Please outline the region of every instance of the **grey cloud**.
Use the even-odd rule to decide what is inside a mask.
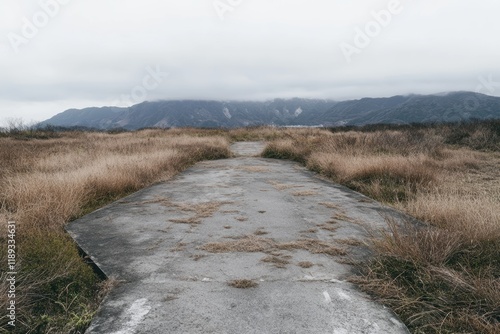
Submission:
[[[493,0],[483,0],[480,4],[465,0],[416,1],[400,0],[404,10],[392,19],[349,64],[338,46],[343,42],[353,44],[356,27],[363,29],[373,18],[372,11],[386,10],[391,0],[363,1],[329,0],[306,1],[302,0],[244,0],[221,20],[214,9],[212,0],[147,0],[139,2],[131,0],[69,1],[27,45],[21,45],[19,54],[14,53],[7,37],[9,33],[20,33],[24,17],[30,18],[41,9],[38,1],[25,1],[4,0],[0,6],[0,119],[7,117],[47,118],[71,106],[109,105],[141,84],[148,67],[158,66],[170,75],[155,89],[147,92],[147,99],[201,98],[206,99],[267,99],[277,97],[313,97],[339,99],[414,93],[432,93],[456,90],[475,90],[480,83],[478,77],[491,75],[500,81],[497,61],[500,57],[500,46],[496,41],[496,34],[500,29],[497,14],[500,10],[500,3]],[[500,96],[500,87],[482,92]],[[48,3],[60,0],[41,0]]]

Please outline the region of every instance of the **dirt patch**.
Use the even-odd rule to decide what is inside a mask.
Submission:
[[[172,219],[168,220],[173,223],[180,224],[197,225],[201,223],[201,218],[199,218],[195,216],[195,217]]]
[[[246,279],[236,279],[238,280],[233,280],[228,282],[228,285],[235,288],[244,289],[253,288],[258,286],[258,283],[257,283],[252,280]]]
[[[339,207],[336,203],[330,202],[322,202],[318,204],[325,206],[327,208],[334,209],[338,209]]]
[[[233,241],[209,243],[204,245],[200,249],[204,250],[211,253],[218,253],[241,252],[263,252],[268,251],[274,248],[275,243],[272,239],[262,238],[250,235],[251,236],[246,236]]]
[[[258,230],[254,232],[254,235],[258,236],[261,235],[266,235],[270,233],[268,232],[267,232],[262,229],[258,229]]]
[[[207,256],[204,254],[193,254],[195,255],[191,255],[190,258],[195,261],[198,261],[203,258]]]
[[[175,223],[183,224],[196,225],[200,224],[203,218],[207,218],[213,216],[213,214],[219,210],[222,205],[229,204],[233,202],[210,202],[194,204],[192,203],[175,203],[170,201],[167,199],[161,202],[161,203],[167,206],[173,207],[183,212],[194,213],[194,216],[189,217],[181,218],[170,219],[169,221]]]
[[[338,229],[340,227],[332,224],[321,224],[317,226],[322,229],[327,231],[334,232]]]
[[[292,242],[278,244],[276,248],[283,250],[306,250],[314,254],[324,254],[332,256],[337,256],[346,255],[346,250],[336,247],[329,243],[316,239],[303,239]]]
[[[335,240],[335,242],[343,245],[353,246],[354,247],[362,246],[365,244],[360,240],[352,238],[347,238],[349,239],[339,239]]]
[[[294,250],[306,250],[314,254],[324,254],[332,256],[341,256],[346,255],[346,251],[331,244],[317,239],[302,239],[290,242],[279,243],[269,238],[264,238],[251,235],[247,236],[241,237],[233,241],[209,243],[202,246],[199,248],[211,253],[247,252],[257,252],[270,253],[281,250],[285,250],[289,251]]]
[[[291,262],[289,261],[292,257],[291,256],[279,254],[275,254],[277,255],[269,255],[261,259],[262,262],[269,263],[273,264],[275,267],[280,268],[286,268],[286,266]]]
[[[302,268],[310,268],[315,265],[311,262],[307,261],[302,261],[304,262],[299,262],[297,265]]]
[[[180,242],[182,243],[179,243],[174,247],[170,250],[173,252],[175,252],[184,251],[186,248],[187,245],[188,244]]]
[[[221,213],[228,214],[238,214],[241,212],[238,210],[224,210],[220,212],[223,212]]]
[[[316,191],[312,190],[302,190],[304,191],[300,191],[292,192],[293,197],[294,196],[301,197],[317,195],[318,193]]]
[[[302,187],[297,185],[291,184],[286,184],[273,181],[269,181],[270,184],[277,190],[284,190],[288,189]]]

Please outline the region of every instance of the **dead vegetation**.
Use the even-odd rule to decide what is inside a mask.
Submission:
[[[275,242],[271,239],[263,238],[250,235],[244,237],[240,237],[236,240],[232,241],[210,243],[203,245],[200,249],[204,250],[211,253],[219,253],[242,252],[264,252],[273,250],[275,246]]]
[[[228,141],[222,137],[201,137],[160,130],[145,130],[140,132],[114,134],[82,132],[59,132],[49,136],[22,133],[0,139],[0,221],[15,220],[18,227],[16,241],[19,248],[16,303],[23,306],[18,308],[16,333],[81,333],[88,325],[106,288],[80,255],[75,245],[63,228],[67,222],[137,190],[157,182],[166,180],[200,160],[230,157]],[[199,217],[207,215],[215,208],[209,207],[198,207],[196,213]],[[0,308],[7,309],[7,293],[0,293]],[[0,245],[6,244],[5,224],[1,223]],[[5,271],[0,276],[0,292],[6,290]],[[0,247],[0,260],[6,264],[6,247]],[[0,316],[0,328],[5,328],[7,320],[3,311]]]
[[[358,239],[352,238],[349,238],[345,239],[336,239],[335,242],[339,244],[356,247],[363,246],[365,243],[362,241]]]
[[[334,224],[330,224],[330,221],[329,223],[323,224],[319,224],[318,227],[322,229],[327,231],[334,232],[337,230],[338,230],[339,226]]]
[[[160,204],[166,207],[170,208],[174,208],[176,210],[187,213],[194,213],[194,216],[182,218],[173,218],[168,220],[174,223],[194,225],[200,224],[203,218],[207,218],[213,216],[218,210],[219,212],[220,207],[226,204],[230,204],[233,202],[221,201],[216,201],[201,203],[183,203],[173,202],[170,198],[162,197],[157,197],[151,200],[140,202],[139,204],[143,205],[148,204]]]
[[[257,230],[254,233],[254,235],[258,236],[270,234],[263,229],[261,228]]]
[[[263,128],[224,130],[171,129],[112,134],[79,132],[21,133],[0,138],[0,217],[2,221],[15,220],[20,227],[17,239],[20,248],[17,303],[24,306],[18,309],[18,333],[56,332],[75,333],[83,331],[90,321],[106,288],[82,259],[71,239],[62,231],[65,223],[141,188],[169,178],[197,161],[230,157],[228,141],[257,140],[271,141],[264,153],[265,157],[295,160],[334,180],[378,200],[394,205],[429,224],[427,228],[414,229],[395,227],[372,244],[377,255],[357,280],[360,285],[398,313],[414,333],[499,333],[500,222],[500,122],[492,122],[426,127],[393,127],[343,130]],[[284,251],[301,250],[336,256],[346,252],[334,245],[311,238],[285,244],[256,236],[247,236],[230,242],[205,245],[207,252],[262,252],[272,257]],[[195,210],[180,210],[192,215],[188,224],[197,224],[200,217],[213,214],[214,207],[209,206]],[[6,308],[5,278],[2,272],[0,279],[0,308]],[[345,213],[337,212],[331,222],[352,221]],[[295,185],[271,183],[278,190],[299,188]],[[5,248],[0,248],[0,261],[6,262]],[[355,241],[337,241],[336,244],[357,245]],[[338,209],[334,203],[321,203],[327,208]],[[194,261],[202,259],[206,254],[192,255]],[[0,243],[4,245],[6,233],[1,233]],[[7,319],[2,316],[0,326],[4,327]],[[301,262],[304,269],[311,264]]]
[[[274,255],[269,255],[261,259],[262,262],[269,263],[273,264],[276,268],[286,268],[286,267],[290,262],[291,256],[278,253]]]
[[[302,187],[297,185],[291,184],[286,184],[273,181],[269,181],[269,182],[275,189],[280,190],[284,190],[293,188]]]
[[[253,235],[247,235],[249,236],[237,237],[235,240],[223,242],[208,243],[199,248],[211,253],[251,252],[271,253],[282,250],[292,251],[293,250],[305,250],[315,254],[323,254],[333,256],[339,256],[346,255],[345,250],[337,247],[330,243],[316,239],[301,239],[289,242],[276,242],[274,239],[258,237]]]
[[[176,244],[176,246],[172,248],[171,249],[172,252],[181,252],[186,250],[187,245],[188,244],[180,242],[182,243],[180,243]]]
[[[292,195],[298,197],[310,196],[317,195],[317,192],[312,190],[301,190],[303,191],[298,191],[292,192]]]
[[[237,279],[228,282],[228,285],[234,288],[243,289],[254,288],[258,286],[258,282],[257,284],[255,281],[248,279]]]
[[[315,265],[311,262],[307,261],[305,261],[297,263],[298,266],[302,268],[307,269],[312,267]]]
[[[194,261],[198,261],[203,258],[207,256],[204,254],[193,254],[195,255],[191,255],[190,258]]]
[[[346,251],[328,242],[323,241],[316,239],[302,239],[296,241],[285,243],[278,244],[277,248],[281,250],[306,250],[314,254],[324,254],[332,256],[342,256],[346,255]]]
[[[213,216],[220,208],[222,206],[226,204],[231,204],[231,202],[216,202],[196,203],[198,204],[190,203],[177,203],[169,202],[164,204],[175,208],[181,211],[194,213],[194,216],[184,218],[170,219],[171,222],[176,223],[182,224],[197,225],[201,223],[203,219]]]
[[[291,159],[302,163],[309,168],[370,197],[394,206],[427,223],[426,227],[399,226],[392,223],[390,231],[375,239],[371,246],[376,255],[370,263],[361,265],[365,273],[355,281],[364,289],[392,308],[405,322],[413,333],[500,333],[500,224],[500,121],[489,121],[480,123],[428,126],[376,126],[360,129],[336,129],[332,131],[323,130],[307,134],[295,133],[286,138],[278,138],[269,144],[263,154],[264,157]],[[357,223],[342,212],[335,212],[332,223],[343,221]],[[341,244],[359,246],[356,240],[336,240]],[[334,203],[322,203],[325,207],[337,209]]]
[[[337,204],[332,202],[323,202],[318,204],[325,206],[327,208],[333,209],[337,209],[339,208]]]

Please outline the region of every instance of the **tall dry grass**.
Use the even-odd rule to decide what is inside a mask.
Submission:
[[[196,136],[183,134],[178,131],[147,130],[139,132],[114,134],[73,132],[59,134],[59,138],[43,140],[20,140],[10,137],[0,139],[0,218],[5,223],[9,220],[16,221],[17,227],[18,270],[16,302],[18,306],[16,333],[56,332],[71,333],[82,332],[90,321],[98,303],[99,280],[89,267],[82,259],[75,245],[62,228],[69,221],[127,194],[157,182],[165,181],[199,160],[225,158],[230,156],[228,140],[222,137],[211,136],[205,132]],[[2,265],[0,288],[0,308],[6,309],[7,301],[5,271]],[[6,245],[6,224],[2,223],[0,244]],[[0,320],[1,330],[7,330],[7,319],[2,311]],[[0,261],[6,264],[6,247],[0,247]]]
[[[394,129],[367,129],[329,132],[323,131],[310,136],[298,134],[272,141],[263,153],[265,157],[290,159],[301,162],[309,168],[351,188],[394,206],[427,223],[426,227],[390,223],[390,231],[382,231],[380,237],[374,238],[372,246],[376,255],[363,269],[364,274],[354,280],[364,289],[395,310],[414,333],[500,333],[500,228],[500,154],[496,153],[499,147],[498,122],[463,125],[449,125]]]
[[[18,333],[60,332],[69,333],[81,332],[91,320],[99,300],[100,281],[80,256],[73,242],[62,230],[66,222],[138,189],[169,178],[198,160],[229,157],[228,142],[246,140],[271,140],[264,153],[266,157],[296,160],[339,182],[398,208],[428,223],[427,228],[393,225],[372,243],[376,254],[357,281],[363,288],[394,309],[415,333],[498,333],[500,318],[500,243],[499,221],[500,204],[500,155],[491,151],[500,151],[498,122],[480,124],[430,127],[371,129],[331,131],[320,129],[279,129],[268,127],[228,130],[173,129],[110,134],[77,132],[55,133],[18,133],[0,138],[0,221],[16,220],[18,224],[19,267],[18,288]],[[4,308],[6,301],[4,271],[0,275],[0,308]],[[5,224],[1,225],[0,243],[5,244]],[[0,261],[5,262],[6,251],[0,248]],[[0,319],[0,330],[5,329],[6,317]]]

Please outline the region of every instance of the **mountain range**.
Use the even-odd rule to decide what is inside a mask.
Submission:
[[[472,92],[454,92],[434,95],[417,95],[397,96],[386,98],[365,98],[340,102],[331,100],[309,99],[277,99],[262,102],[252,101],[173,100],[167,101],[144,102],[126,108],[112,107],[69,109],[41,123],[41,126],[49,125],[67,127],[84,127],[107,130],[118,128],[133,130],[149,127],[202,127],[206,128],[255,126],[260,125],[293,126],[322,126],[361,125],[381,123],[400,124],[414,123],[451,122],[475,119],[500,119],[500,98]]]

